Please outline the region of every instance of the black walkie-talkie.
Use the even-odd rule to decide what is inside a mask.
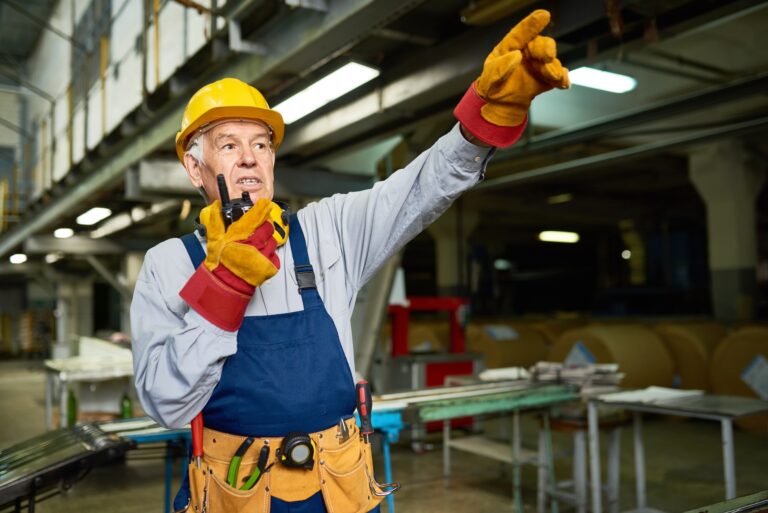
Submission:
[[[250,198],[248,192],[242,192],[242,199],[230,200],[227,186],[223,175],[220,174],[216,176],[222,205],[221,211],[224,222],[225,228],[228,228],[231,224],[239,219],[254,205]]]

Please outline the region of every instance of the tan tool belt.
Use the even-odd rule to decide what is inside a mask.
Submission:
[[[314,465],[312,470],[289,468],[276,461],[276,450],[281,446],[282,438],[256,438],[243,457],[239,468],[237,489],[229,485],[226,480],[230,461],[246,437],[228,434],[205,428],[203,439],[204,456],[199,469],[194,461],[189,464],[191,500],[186,513],[221,513],[258,512],[269,513],[271,496],[290,502],[304,500],[321,490],[328,513],[366,513],[381,502],[382,498],[371,491],[382,492],[374,480],[370,445],[362,441],[354,417],[346,421],[349,431],[349,439],[342,442],[337,436],[337,426],[309,435],[315,444]],[[240,490],[239,486],[256,468],[259,452],[264,445],[270,445],[269,459],[266,468],[270,468],[250,490]]]

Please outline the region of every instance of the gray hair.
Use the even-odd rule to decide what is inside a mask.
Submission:
[[[200,165],[204,165],[203,154],[203,150],[201,142],[202,136],[205,135],[201,133],[190,141],[184,155],[189,155]],[[197,189],[207,204],[210,203],[210,199],[207,194],[204,188],[202,186]]]

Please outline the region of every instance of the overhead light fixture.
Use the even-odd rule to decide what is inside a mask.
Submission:
[[[545,242],[571,243],[575,243],[579,241],[580,237],[578,233],[574,232],[558,231],[543,231],[539,233],[539,240]]]
[[[22,253],[17,253],[19,254],[14,254],[9,257],[9,260],[11,264],[21,264],[27,261],[27,257],[26,255]]]
[[[588,67],[581,67],[568,72],[570,83],[586,87],[614,93],[626,93],[636,88],[637,82],[635,79],[629,76],[610,72]]]
[[[94,207],[82,214],[76,218],[76,222],[81,225],[90,226],[95,224],[110,216],[112,213],[110,209],[102,207]]]
[[[64,239],[72,237],[74,233],[73,229],[69,228],[59,228],[54,231],[54,236],[55,238]]]
[[[623,250],[621,253],[621,255],[622,259],[627,260],[629,260],[630,259],[632,254],[630,250]]]
[[[572,201],[573,197],[572,193],[564,193],[562,194],[555,195],[548,197],[547,202],[551,205],[564,203]]]
[[[512,269],[512,262],[506,259],[500,258],[501,259],[496,259],[494,262],[494,269],[501,271],[507,271]]]
[[[379,70],[354,62],[350,62],[272,108],[281,113],[286,124],[292,123],[362,85],[379,76]]]
[[[51,264],[52,264],[58,261],[63,258],[63,253],[59,252],[55,252],[57,253],[50,253],[46,254],[44,258],[46,263]]]

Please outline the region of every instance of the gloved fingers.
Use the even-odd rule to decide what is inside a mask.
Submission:
[[[551,63],[543,64],[538,68],[538,70],[545,83],[553,87],[557,87],[563,89],[569,87],[570,83],[568,76],[568,72],[567,68],[564,68],[558,59],[554,59]]]
[[[550,23],[550,13],[543,9],[537,9],[513,27],[492,52],[502,54],[514,50],[521,50],[543,30]]]
[[[547,36],[536,36],[526,47],[526,57],[540,61],[544,63],[548,63],[554,60],[557,52],[555,39]]]
[[[221,213],[221,204],[219,200],[216,200],[202,209],[200,215],[200,221],[206,228],[206,235],[209,241],[219,239],[225,231],[223,219]]]
[[[522,53],[517,50],[496,57],[490,56],[486,59],[482,73],[477,82],[476,88],[481,97],[489,98],[510,78],[522,61]]]
[[[248,237],[239,241],[238,242],[250,245],[260,250],[270,241],[276,242],[273,237],[274,227],[270,220],[266,220]]]
[[[251,208],[239,219],[230,225],[227,231],[226,236],[227,240],[234,241],[243,240],[247,238],[254,232],[257,227],[261,226],[268,217],[271,207],[271,200],[264,198],[259,198]]]

